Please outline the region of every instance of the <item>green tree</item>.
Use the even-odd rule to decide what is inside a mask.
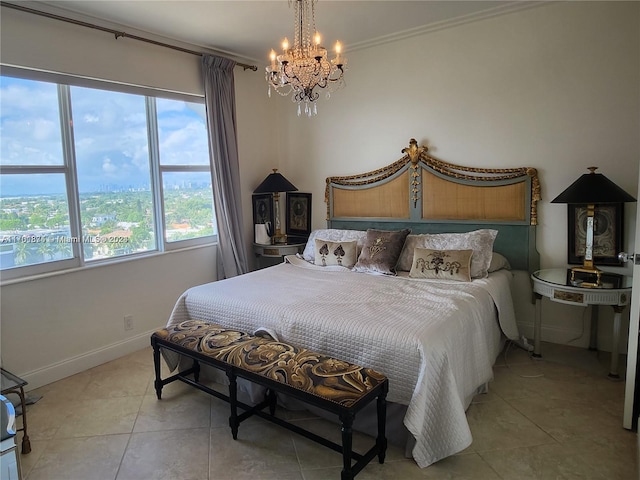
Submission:
[[[21,220],[16,215],[12,217],[8,217],[0,218],[0,231],[17,231],[21,230],[22,224]]]
[[[137,226],[132,229],[132,234],[130,238],[131,247],[133,250],[148,249],[151,245],[152,238],[151,231],[148,225],[142,224]]]
[[[59,228],[63,226],[68,225],[68,218],[66,214],[58,212],[54,215],[45,221],[45,225],[50,228]]]
[[[73,254],[72,244],[67,242],[61,242],[53,244],[53,254],[54,258],[58,253],[60,259],[71,258]]]
[[[39,254],[42,255],[43,261],[50,260],[52,260],[54,255],[53,256],[54,250],[53,245],[50,243],[45,241],[37,244],[37,248],[36,249]]]
[[[46,216],[39,213],[34,212],[29,218],[29,225],[33,227],[39,227],[45,225],[46,220]]]
[[[22,265],[26,264],[30,254],[29,249],[29,244],[23,242],[19,242],[14,244],[14,256],[16,265]]]

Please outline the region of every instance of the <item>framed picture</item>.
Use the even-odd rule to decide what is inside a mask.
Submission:
[[[252,196],[253,212],[253,224],[263,224],[269,222],[273,227],[274,223],[274,217],[273,196],[269,192],[268,194],[255,194]]]
[[[311,232],[311,204],[312,194],[308,193],[291,192],[286,195],[286,231],[287,235],[300,236],[308,236]]]
[[[596,205],[594,215],[593,263],[601,265],[622,265],[617,254],[622,251],[623,231],[623,211],[624,203],[616,204]],[[569,204],[568,209],[568,223],[569,243],[568,260],[569,264],[582,264],[585,253],[587,214],[587,205],[579,205]]]

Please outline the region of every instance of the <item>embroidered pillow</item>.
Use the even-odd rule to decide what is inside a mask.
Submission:
[[[356,256],[358,256],[366,237],[366,231],[358,230],[334,229],[319,229],[313,231],[310,235],[302,255],[307,262],[313,263],[315,259],[315,239],[318,238],[329,241],[336,242],[340,242],[356,240],[358,244],[358,250]]]
[[[378,273],[390,275],[395,275],[395,268],[406,238],[410,231],[409,229],[398,231],[388,231],[369,229],[366,233],[366,239],[353,270],[358,272],[373,273]]]
[[[497,230],[487,229],[482,229],[464,233],[454,233],[432,234],[410,235],[407,238],[404,249],[398,262],[397,270],[410,271],[413,264],[413,255],[416,247],[433,249],[438,250],[462,250],[469,249],[473,250],[471,262],[471,278],[483,278],[487,277],[490,264],[493,252],[493,245],[498,232]]]
[[[471,282],[471,262],[473,250],[436,250],[420,248],[419,247],[414,249],[413,264],[409,276],[413,278],[419,278],[449,280],[454,280],[467,282]]]
[[[328,241],[316,238],[315,241],[315,265],[322,266],[338,265],[350,268],[354,266],[357,260],[357,241],[335,242]]]

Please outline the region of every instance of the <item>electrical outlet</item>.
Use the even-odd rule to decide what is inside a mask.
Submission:
[[[134,325],[133,316],[131,315],[125,315],[124,318],[124,329],[127,330],[132,330],[134,329]]]

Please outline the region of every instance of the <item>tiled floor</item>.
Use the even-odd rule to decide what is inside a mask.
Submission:
[[[336,453],[258,418],[251,418],[241,425],[239,439],[233,442],[227,424],[228,404],[178,382],[164,387],[162,401],[155,400],[151,349],[146,349],[31,392],[44,396],[28,409],[32,453],[20,456],[25,480],[73,480],[248,479],[311,480],[340,479],[341,457]],[[512,348],[497,360],[489,394],[477,396],[467,413],[474,440],[470,448],[421,470],[396,447],[391,447],[384,465],[372,462],[356,478],[361,479],[557,479],[638,479],[637,435],[622,428],[624,384],[606,379],[606,356],[575,348],[543,344],[544,360],[531,360],[523,350]],[[339,437],[337,426],[311,416],[298,413],[288,415],[307,427],[312,426],[337,441]],[[356,445],[366,438],[358,434]]]

